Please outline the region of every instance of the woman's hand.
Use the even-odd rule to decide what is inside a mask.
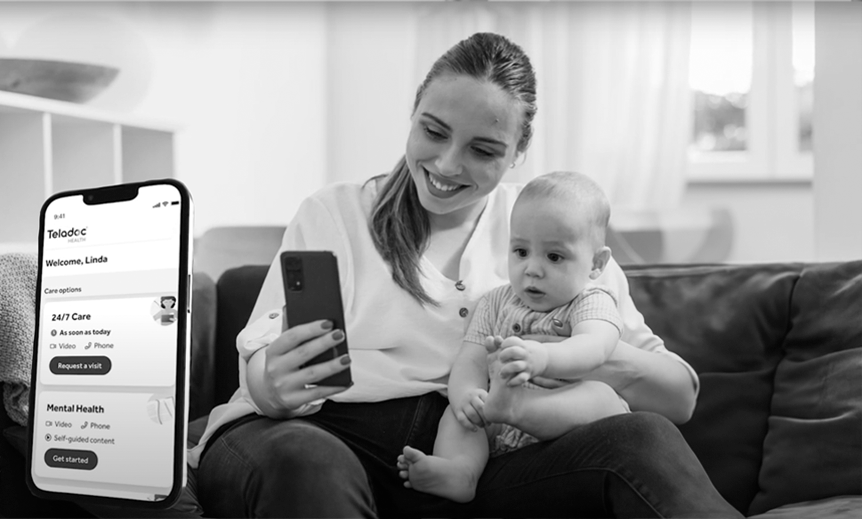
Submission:
[[[303,406],[346,390],[343,386],[314,386],[317,382],[346,369],[350,363],[350,357],[346,355],[318,364],[301,367],[310,360],[345,340],[342,330],[332,330],[332,321],[315,321],[288,329],[266,347],[259,350],[249,359],[248,374],[248,388],[253,400],[266,415],[275,418],[289,418],[297,415]]]

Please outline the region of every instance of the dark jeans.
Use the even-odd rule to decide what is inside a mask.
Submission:
[[[252,517],[407,517],[411,516],[532,517],[742,517],[716,491],[695,456],[674,425],[660,415],[639,412],[607,418],[579,428],[554,441],[536,444],[490,460],[478,485],[477,497],[470,503],[459,504],[404,487],[397,473],[396,459],[405,444],[431,453],[439,419],[448,402],[437,393],[376,403],[326,403],[318,413],[305,418],[282,421],[261,417],[247,417],[218,437],[204,455],[198,473],[198,496],[207,516]]]

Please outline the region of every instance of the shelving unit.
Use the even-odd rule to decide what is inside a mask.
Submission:
[[[36,251],[39,211],[44,200],[55,193],[68,190],[175,176],[174,159],[174,135],[177,129],[170,125],[123,114],[116,114],[77,104],[0,91],[0,217],[0,253]]]

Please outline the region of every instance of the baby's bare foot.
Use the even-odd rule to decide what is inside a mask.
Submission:
[[[471,501],[474,497],[478,480],[478,475],[468,468],[454,461],[426,454],[406,445],[403,450],[403,454],[398,457],[399,476],[405,479],[405,487],[446,498],[454,501],[463,503]]]
[[[493,423],[503,423],[511,425],[516,425],[517,411],[521,398],[522,393],[526,389],[522,386],[511,387],[507,385],[505,380],[499,374],[499,362],[497,367],[491,366],[489,369],[492,374],[487,398],[483,409],[484,415],[487,421]]]

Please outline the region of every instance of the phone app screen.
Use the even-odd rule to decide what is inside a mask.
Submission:
[[[173,486],[173,460],[175,444],[176,407],[177,344],[180,337],[178,291],[180,285],[181,195],[175,186],[163,185],[141,186],[135,199],[87,206],[82,195],[57,198],[46,208],[42,244],[42,275],[35,394],[32,476],[37,488],[47,491],[151,501],[163,500]]]

